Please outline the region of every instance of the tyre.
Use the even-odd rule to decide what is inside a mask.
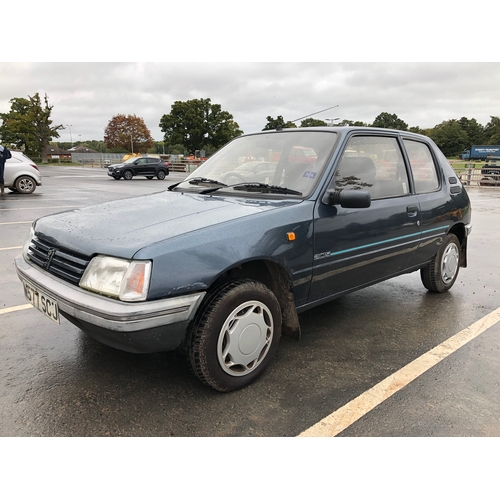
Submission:
[[[275,296],[263,283],[249,280],[229,282],[218,289],[200,309],[191,328],[187,344],[190,363],[197,377],[205,384],[218,391],[225,392],[239,389],[251,383],[259,377],[275,356],[281,334],[281,308]]]
[[[421,269],[421,279],[423,284],[429,291],[442,293],[447,291],[452,287],[455,282],[459,272],[461,255],[460,244],[457,237],[453,234],[448,234],[444,239],[441,247],[430,263],[426,267]]]
[[[164,180],[166,176],[166,175],[165,171],[161,170],[157,172],[157,178],[160,180]]]
[[[130,170],[125,170],[127,171],[123,172],[123,178],[126,180],[131,180],[133,177],[133,172]]]
[[[36,188],[36,183],[31,177],[27,176],[20,176],[15,182],[15,187],[16,191],[22,194],[30,194],[34,192]]]

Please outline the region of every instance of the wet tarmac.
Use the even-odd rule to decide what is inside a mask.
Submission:
[[[469,267],[462,270],[451,292],[437,295],[426,292],[417,273],[403,276],[341,298],[300,315],[303,334],[300,341],[282,338],[278,356],[258,382],[237,392],[222,395],[198,383],[181,351],[147,355],[128,354],[100,344],[63,319],[59,327],[26,304],[21,284],[16,275],[12,259],[19,253],[32,221],[39,216],[94,203],[162,190],[182,176],[175,173],[165,181],[135,179],[117,182],[107,177],[104,170],[63,167],[42,167],[44,185],[29,197],[10,193],[0,202],[0,436],[233,436],[297,436],[426,352],[500,307],[500,267],[496,244],[500,235],[500,189],[470,188],[473,209],[473,229],[469,245]],[[407,385],[341,432],[340,436],[500,436],[500,323],[496,324]]]

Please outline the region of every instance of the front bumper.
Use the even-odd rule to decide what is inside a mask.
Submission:
[[[175,349],[184,339],[187,328],[206,292],[153,301],[127,303],[105,297],[73,286],[26,262],[23,256],[19,255],[15,260],[16,269],[20,279],[29,283],[57,300],[61,315],[98,340],[108,345],[130,352],[157,352]]]

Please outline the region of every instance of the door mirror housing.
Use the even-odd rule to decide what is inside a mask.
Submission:
[[[367,208],[371,206],[371,197],[369,192],[361,190],[338,190],[328,189],[323,198],[321,203],[328,205],[339,205],[344,208]]]

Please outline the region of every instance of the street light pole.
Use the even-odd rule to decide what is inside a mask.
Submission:
[[[132,134],[130,135],[131,141],[131,151],[132,155],[134,153],[133,146],[133,139]]]
[[[71,146],[73,146],[72,137],[71,129],[72,125],[67,125],[65,126],[69,127],[70,135]]]
[[[339,117],[335,118],[326,118],[325,121],[330,122],[326,125],[330,127],[334,126],[333,125],[333,122],[340,119]]]

